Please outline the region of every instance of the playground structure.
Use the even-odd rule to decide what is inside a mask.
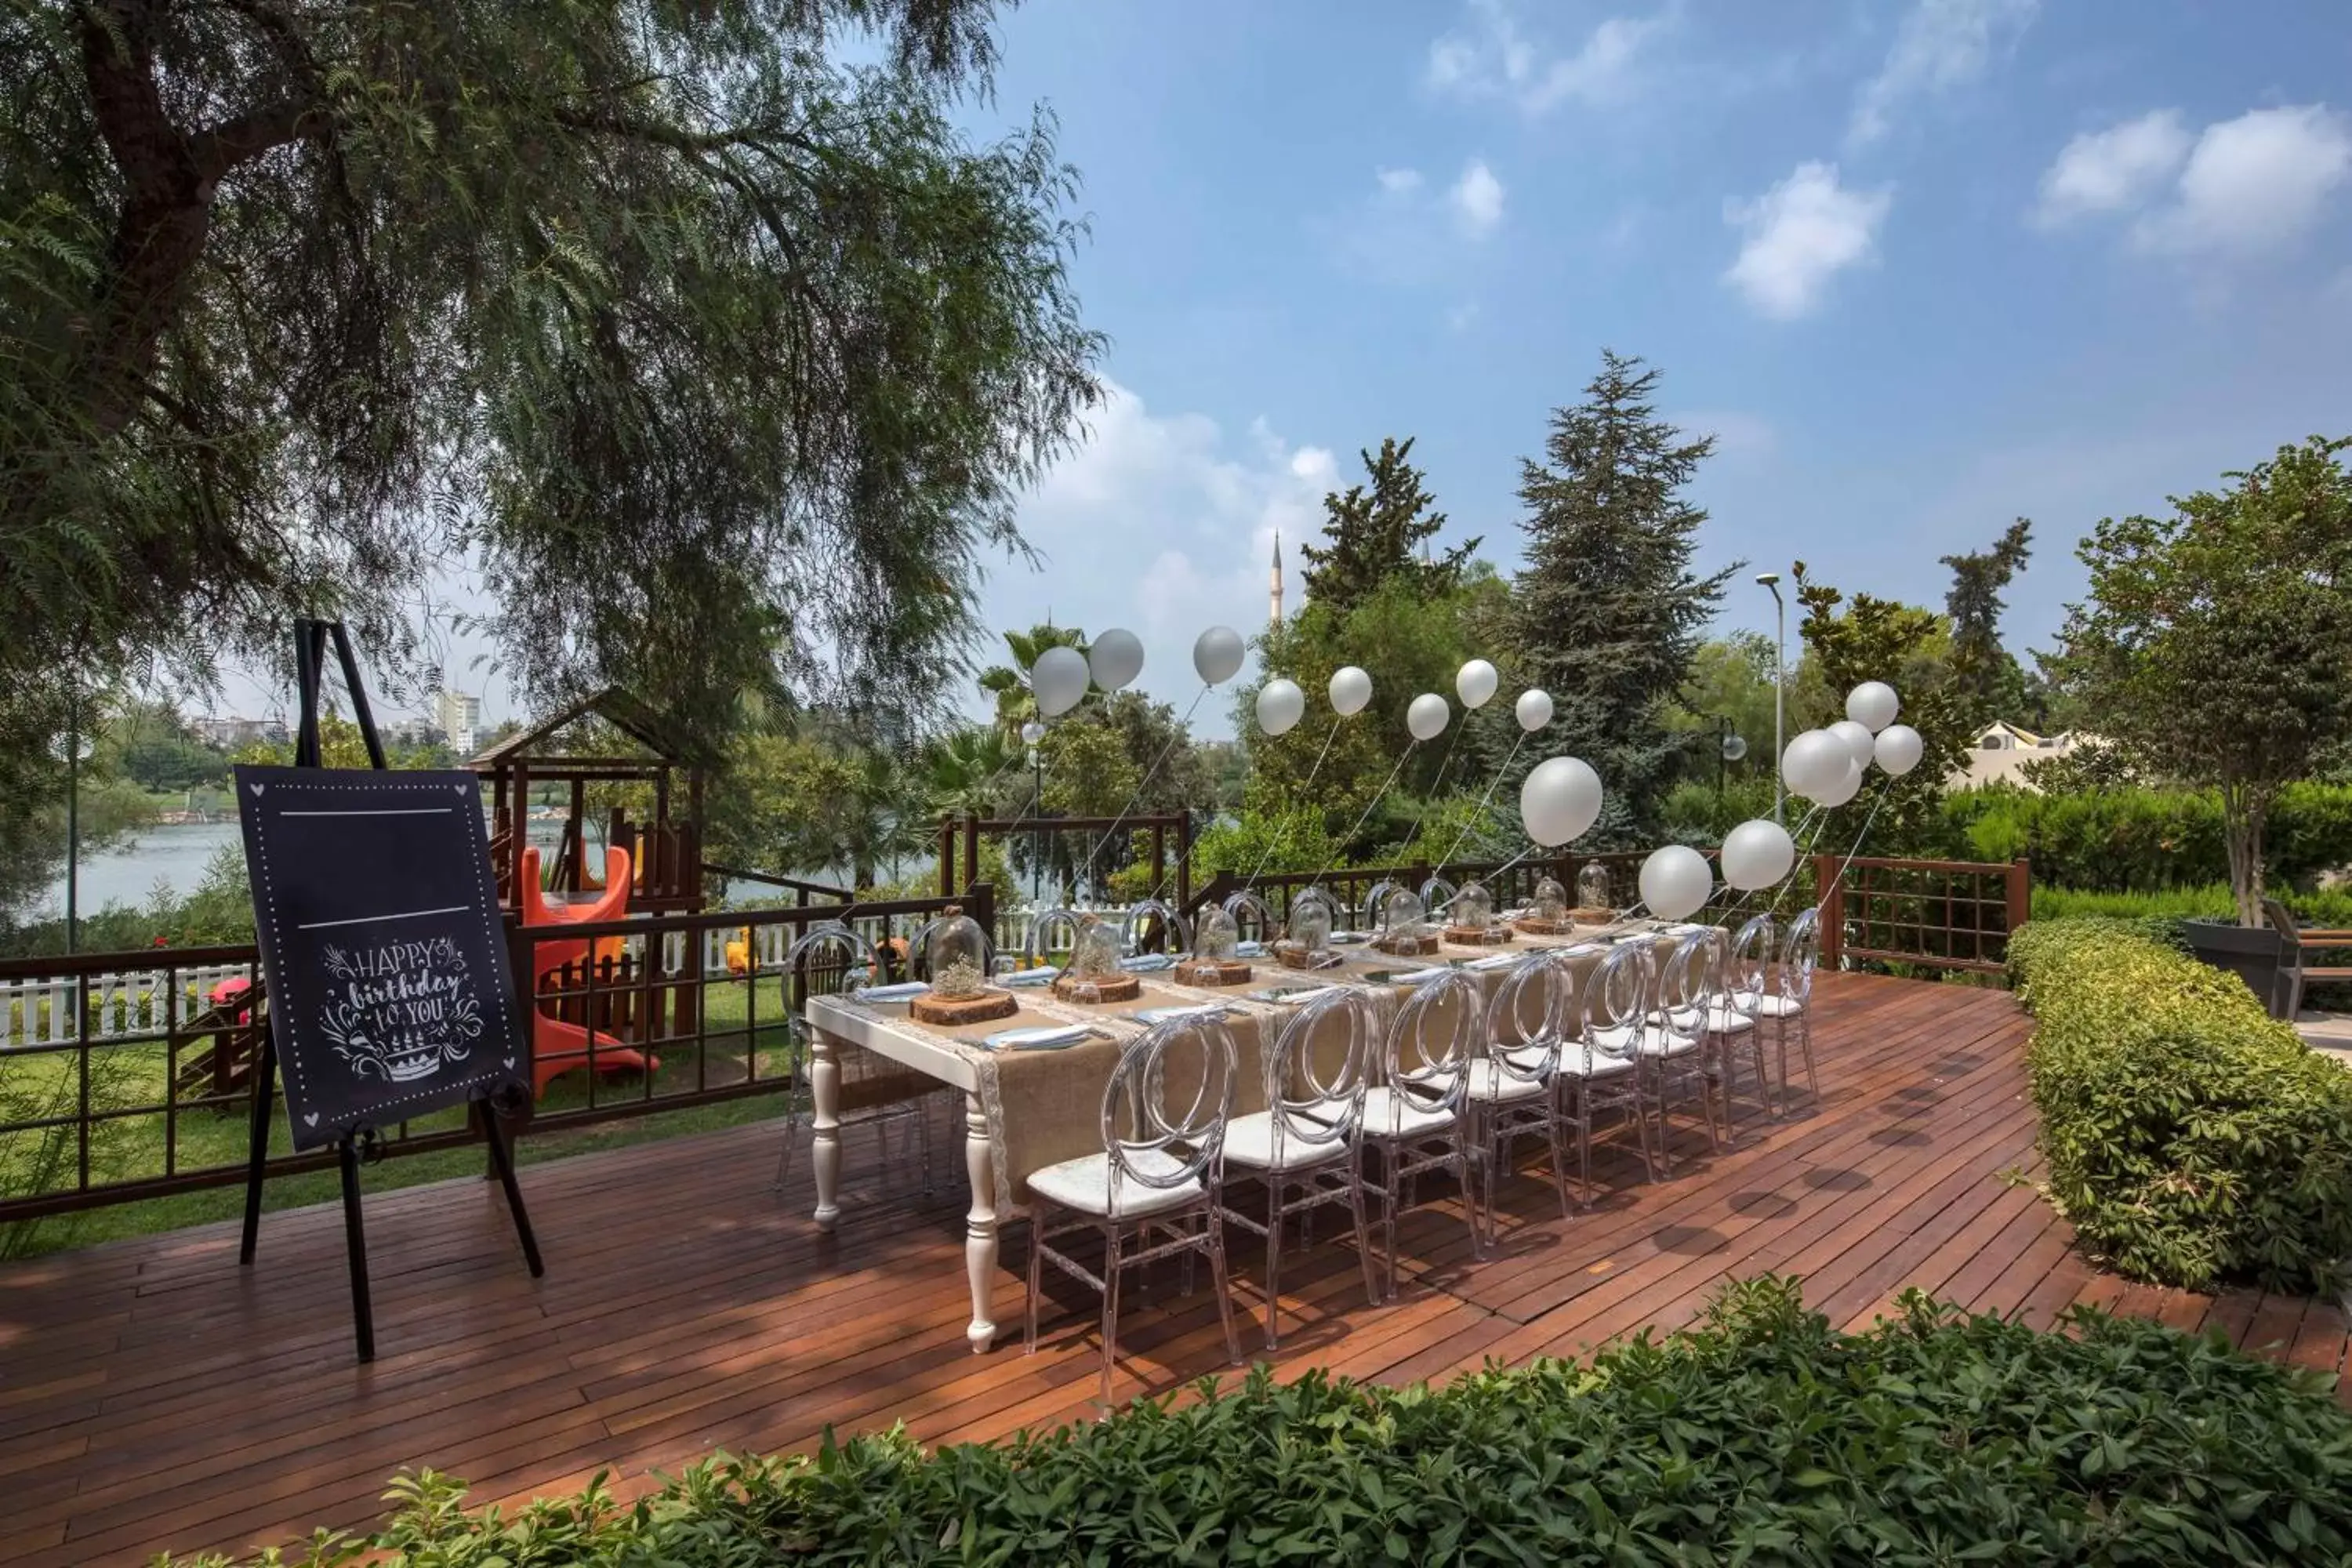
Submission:
[[[659,1059],[595,1028],[595,1019],[583,1024],[566,1021],[541,1003],[551,976],[563,990],[563,978],[577,968],[609,972],[622,961],[624,943],[619,938],[605,938],[592,944],[589,941],[532,942],[529,986],[532,1003],[533,1098],[542,1096],[552,1079],[575,1069],[657,1071]],[[616,847],[606,850],[604,886],[597,893],[551,900],[541,886],[539,848],[527,845],[522,856],[519,915],[525,927],[607,922],[623,917],[633,892],[629,851]]]

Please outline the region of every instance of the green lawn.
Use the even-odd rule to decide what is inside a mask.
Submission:
[[[691,1037],[656,1047],[660,1064],[650,1086],[653,1101],[683,1096],[697,1088],[699,1056],[704,1083],[715,1088],[745,1081],[747,1061],[756,1050],[760,1078],[782,1080],[798,1048],[787,1016],[780,976],[714,981],[705,989],[706,1038],[699,1048]],[[103,1047],[92,1053],[92,1110],[127,1113],[92,1123],[93,1183],[163,1175],[166,1166],[167,1053],[159,1043]],[[235,1217],[242,1213],[242,1182],[218,1187],[0,1226],[0,1258],[20,1258]],[[788,1101],[781,1092],[656,1111],[584,1127],[533,1130],[518,1145],[522,1164],[782,1117]],[[11,1126],[71,1112],[79,1098],[76,1056],[16,1056],[0,1064],[0,1122]],[[69,1126],[48,1131],[0,1131],[0,1194],[14,1197],[73,1187],[76,1169],[76,1131]],[[176,1121],[176,1171],[241,1165],[247,1152],[247,1100],[241,1095],[228,1107],[181,1102]],[[486,1157],[478,1145],[386,1159],[362,1173],[371,1192],[483,1173]],[[265,1187],[265,1207],[272,1210],[331,1200],[340,1187],[331,1170],[270,1179]],[[574,1070],[551,1082],[537,1110],[541,1117],[589,1105],[592,1087],[586,1073]],[[625,1103],[646,1096],[646,1079],[635,1072],[614,1072],[593,1089],[598,1107]],[[413,1134],[460,1127],[466,1119],[460,1107],[410,1122]],[[290,1152],[290,1131],[281,1106],[270,1129],[272,1152]],[[758,1029],[749,1030],[755,983]]]

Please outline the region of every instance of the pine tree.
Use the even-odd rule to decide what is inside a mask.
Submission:
[[[2021,720],[2026,698],[2025,673],[1999,640],[1999,621],[2005,605],[2000,595],[2031,558],[2031,520],[2018,518],[1990,550],[1939,558],[1953,574],[1946,607],[1950,621],[1952,680],[1974,723],[1979,726],[1995,719]]]
[[[1426,554],[1426,544],[1446,523],[1445,514],[1432,510],[1435,498],[1423,488],[1423,473],[1408,461],[1414,440],[1388,437],[1377,452],[1359,452],[1371,483],[1324,497],[1326,546],[1304,545],[1301,552],[1309,563],[1303,575],[1307,596],[1343,616],[1392,577],[1406,577],[1424,595],[1442,595],[1454,589],[1480,541],[1475,538],[1434,558]]]
[[[1591,763],[1602,776],[1607,804],[1592,843],[1635,841],[1648,835],[1685,742],[1663,720],[1736,565],[1702,578],[1690,568],[1696,533],[1707,515],[1679,494],[1713,447],[1712,437],[1688,438],[1653,411],[1660,371],[1607,350],[1582,404],[1553,412],[1542,461],[1523,460],[1520,497],[1527,509],[1525,565],[1515,585],[1511,632],[1514,670],[1552,694],[1558,716],[1537,745],[1522,749],[1511,784],[1541,756],[1570,752]]]

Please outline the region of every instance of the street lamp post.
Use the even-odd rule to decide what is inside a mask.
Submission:
[[[1776,605],[1776,637],[1774,739],[1772,767],[1775,788],[1774,821],[1784,825],[1786,787],[1780,773],[1780,761],[1783,751],[1785,660],[1785,604],[1779,586],[1780,574],[1768,572],[1758,575],[1756,581],[1770,592]]]

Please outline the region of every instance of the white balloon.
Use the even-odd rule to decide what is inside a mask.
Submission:
[[[1433,693],[1423,693],[1414,698],[1408,710],[1407,719],[1409,731],[1416,741],[1429,741],[1443,733],[1450,719],[1450,710],[1443,697]]]
[[[1039,743],[1046,733],[1045,725],[1034,720],[1023,724],[1020,732],[1021,739],[1025,745],[1034,746]]]
[[[1823,730],[1807,730],[1790,742],[1781,759],[1781,779],[1790,793],[1811,798],[1818,790],[1835,784],[1853,757],[1841,739]]]
[[[1049,720],[1073,710],[1085,695],[1090,676],[1087,658],[1074,648],[1057,646],[1040,655],[1030,673],[1031,689],[1040,713]]]
[[[1517,721],[1524,731],[1532,733],[1548,726],[1554,714],[1553,700],[1547,692],[1539,689],[1529,689],[1520,695],[1514,709]]]
[[[1839,721],[1828,727],[1828,732],[1840,740],[1859,765],[1867,767],[1874,756],[1874,737],[1871,730],[1856,721],[1849,719]]]
[[[1483,658],[1475,658],[1465,663],[1457,673],[1456,689],[1465,710],[1475,710],[1485,706],[1495,695],[1499,683],[1498,672],[1492,663]]]
[[[1267,736],[1278,736],[1287,732],[1299,722],[1305,709],[1305,697],[1301,689],[1289,679],[1276,678],[1262,687],[1256,699],[1256,713],[1261,729]]]
[[[1705,906],[1713,889],[1713,876],[1706,858],[1698,851],[1687,846],[1669,845],[1654,851],[1644,861],[1639,872],[1638,885],[1643,901],[1653,914],[1666,920],[1684,920]]]
[[[1737,826],[1724,839],[1720,858],[1723,879],[1728,886],[1747,892],[1772,886],[1787,876],[1794,866],[1795,847],[1790,834],[1780,825],[1768,819],[1754,819]]]
[[[1528,773],[1521,789],[1521,820],[1530,837],[1539,846],[1552,848],[1579,837],[1592,826],[1601,811],[1603,793],[1601,778],[1590,765],[1575,757],[1559,756],[1544,761]]]
[[[1139,674],[1144,662],[1144,648],[1135,634],[1122,628],[1111,628],[1092,642],[1087,660],[1093,682],[1108,691],[1117,691],[1132,683]]]
[[[1339,717],[1354,716],[1367,706],[1372,695],[1372,682],[1368,673],[1359,667],[1346,666],[1337,670],[1330,679],[1328,690],[1330,704]]]
[[[1847,717],[1874,732],[1882,731],[1895,719],[1899,710],[1899,700],[1895,689],[1885,682],[1873,680],[1861,683],[1849,693],[1845,707]]]
[[[1244,646],[1241,636],[1230,626],[1215,626],[1206,630],[1196,639],[1192,658],[1196,672],[1206,685],[1214,686],[1233,678],[1241,669],[1244,658]]]
[[[1810,798],[1824,807],[1841,806],[1854,798],[1861,789],[1864,778],[1862,767],[1849,760],[1845,771],[1832,785],[1814,792]]]
[[[1917,766],[1924,755],[1924,739],[1913,727],[1902,724],[1891,724],[1880,732],[1875,740],[1875,762],[1890,775],[1900,776],[1908,773]]]

